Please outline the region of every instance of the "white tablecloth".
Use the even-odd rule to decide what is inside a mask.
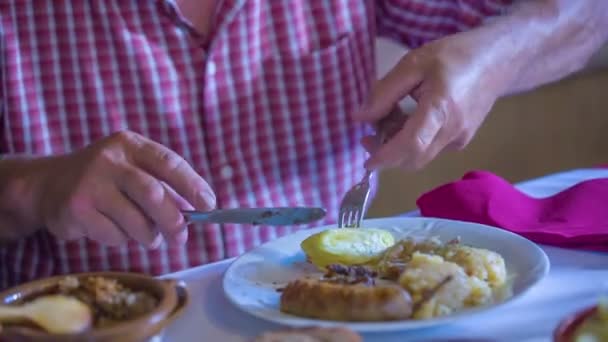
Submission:
[[[463,339],[493,341],[551,341],[552,331],[563,317],[595,302],[602,291],[608,293],[608,254],[568,250],[553,247],[543,246],[551,261],[551,270],[547,278],[523,296],[487,314],[442,327],[395,333],[371,334],[364,335],[365,342],[418,341],[454,341]],[[190,341],[235,342],[246,341],[264,331],[278,329],[276,325],[254,318],[238,310],[229,303],[223,294],[221,281],[223,273],[232,260],[207,265],[169,275],[186,281],[192,298],[191,303],[182,317],[169,328],[164,337],[164,341]],[[583,169],[550,175],[518,184],[518,187],[532,196],[539,197],[550,195],[583,180],[608,177],[608,169]]]

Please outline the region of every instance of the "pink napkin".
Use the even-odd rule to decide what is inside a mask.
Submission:
[[[523,236],[538,243],[568,248],[583,249],[599,251],[608,251],[608,178],[590,180],[579,183],[552,196],[540,199],[531,197],[521,192],[505,180],[491,173],[483,171],[473,171],[466,174],[462,179],[439,187],[424,194],[416,202],[423,216],[458,220],[481,223],[501,228]]]

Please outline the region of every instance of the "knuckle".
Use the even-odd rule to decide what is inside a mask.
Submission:
[[[122,130],[111,134],[109,138],[110,142],[118,144],[131,143],[135,142],[139,140],[139,136],[137,133],[130,131],[126,130]]]
[[[444,124],[449,124],[455,132],[462,132],[466,127],[467,122],[463,111],[461,107],[458,103],[453,96],[446,95],[442,97],[441,104],[441,109],[443,114]]]
[[[161,182],[155,178],[144,173],[133,167],[124,167],[121,171],[122,182],[132,184],[133,193],[139,198],[147,203],[157,206],[164,201],[166,195],[165,190]]]
[[[158,205],[164,201],[165,195],[165,190],[161,183],[155,179],[150,177],[142,181],[142,196],[147,199],[154,204]]]
[[[453,116],[452,106],[451,104],[452,100],[448,97],[444,96],[440,96],[431,102],[430,108],[430,112],[434,121],[440,126],[444,126],[447,122],[449,117]]]
[[[462,113],[458,106],[454,104],[453,100],[449,96],[437,102],[432,115],[435,116],[435,121],[439,123],[440,127],[452,138],[461,136],[468,133],[468,123],[466,118]]]
[[[185,160],[175,153],[169,150],[163,150],[159,151],[157,157],[161,163],[163,163],[170,170],[176,170],[185,167]]]
[[[95,155],[93,159],[93,163],[96,168],[101,167],[103,167],[114,164],[116,159],[115,153],[111,149],[103,148],[98,151]]]
[[[100,174],[107,172],[120,165],[123,159],[120,151],[117,150],[106,145],[98,149],[93,153],[85,167],[85,175]],[[84,179],[83,181],[90,182],[88,181],[96,182],[99,180],[97,179]]]
[[[402,59],[402,64],[408,67],[409,67],[417,65],[420,63],[420,54],[419,50],[412,50],[404,55]]]
[[[404,64],[408,67],[423,68],[430,67],[437,63],[436,55],[430,45],[426,45],[419,48],[411,50],[405,54],[402,58],[402,64]]]
[[[115,132],[108,136],[101,145],[102,149],[110,152],[113,157],[120,150],[124,155],[125,148],[132,146],[139,147],[142,143],[142,137],[138,134],[134,132],[126,130]]]

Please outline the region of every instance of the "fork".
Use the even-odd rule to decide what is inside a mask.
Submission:
[[[362,219],[364,218],[370,203],[370,179],[373,171],[367,170],[361,181],[353,186],[344,196],[341,203],[338,220],[338,228],[356,228],[360,227]]]
[[[371,190],[370,178],[375,171],[371,171],[367,170],[361,181],[353,186],[344,196],[341,203],[339,212],[338,223],[338,228],[359,228],[370,204],[372,196],[370,196]],[[376,130],[380,141],[383,145],[402,128],[407,119],[407,115],[403,115],[403,113],[398,106],[395,106],[388,115],[379,121]]]

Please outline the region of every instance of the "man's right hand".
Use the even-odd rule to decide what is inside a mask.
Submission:
[[[45,163],[34,163],[32,173],[35,179],[32,214],[36,216],[37,224],[42,225],[58,238],[68,240],[86,237],[106,245],[121,245],[131,238],[150,248],[156,247],[164,240],[183,244],[187,239],[186,225],[180,210],[188,209],[209,210],[215,207],[215,195],[207,182],[198,175],[186,161],[170,149],[132,132],[119,132],[70,154],[46,158]]]

